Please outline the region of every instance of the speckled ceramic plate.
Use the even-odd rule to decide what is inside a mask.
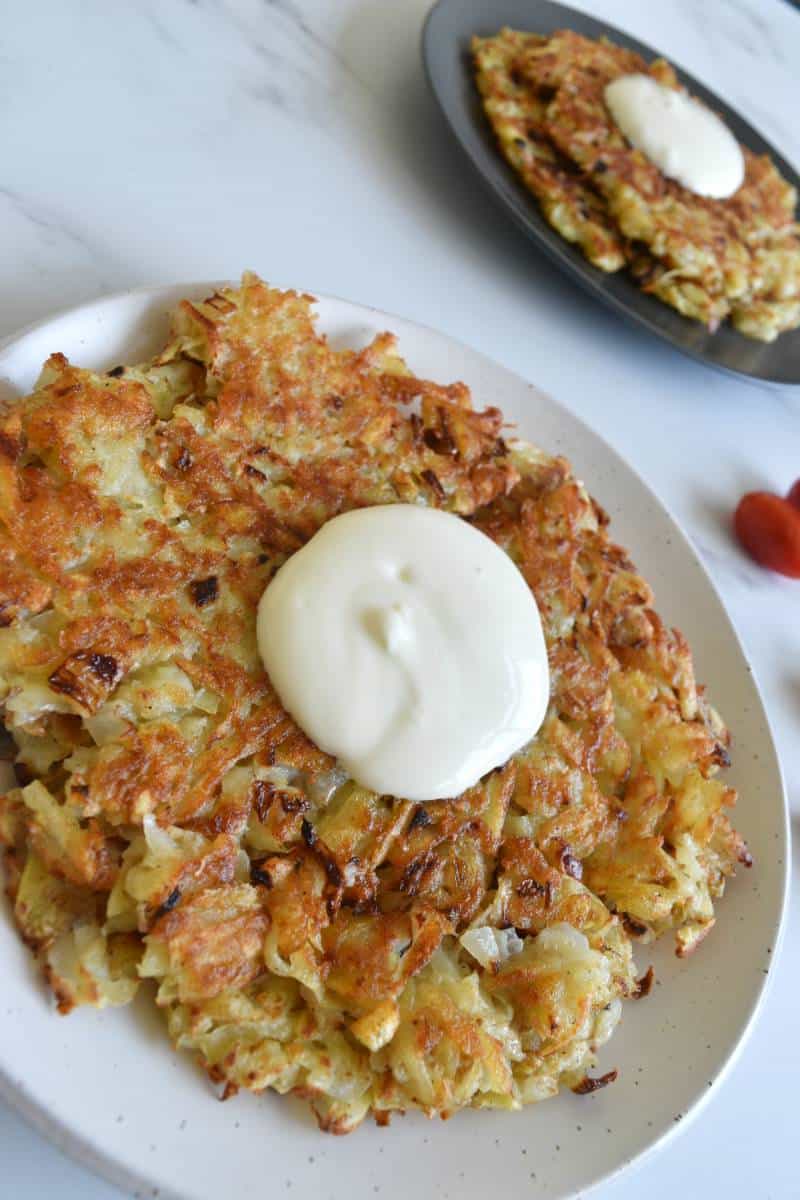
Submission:
[[[548,34],[564,27],[593,38],[605,35],[651,60],[663,54],[584,12],[545,0],[438,0],[427,18],[423,36],[423,55],[430,86],[456,138],[483,180],[524,232],[552,259],[579,284],[631,323],[662,338],[680,351],[712,367],[781,384],[800,384],[800,329],[785,333],[769,345],[744,337],[726,322],[712,335],[702,324],[685,318],[655,298],[644,294],[623,270],[610,275],[589,264],[580,251],[561,238],[544,219],[534,198],[498,152],[472,78],[469,49],[471,35],[489,36],[505,25],[521,30]],[[756,153],[769,155],[787,180],[800,190],[800,175],[742,116],[687,72],[673,63],[682,83],[721,115],[740,142]]]
[[[5,910],[0,912],[0,973],[3,979],[0,1030],[0,1091],[62,1148],[138,1195],[202,1200],[263,1195],[301,1200],[483,1199],[501,1189],[508,1197],[564,1197],[584,1192],[672,1137],[712,1097],[756,1016],[775,957],[787,884],[788,823],[779,764],[756,685],[723,605],[685,537],[643,481],[595,433],[525,380],[448,338],[405,320],[333,299],[319,301],[320,324],[337,344],[360,345],[387,327],[398,334],[402,351],[415,373],[444,381],[461,378],[471,385],[477,404],[497,403],[518,426],[520,434],[570,458],[612,518],[612,533],[628,548],[654,587],[664,616],[684,630],[696,652],[699,673],[723,707],[734,736],[734,780],[742,795],[737,821],[752,849],[756,866],[740,874],[719,906],[719,925],[689,962],[676,959],[668,942],[636,952],[641,969],[653,962],[659,984],[645,1002],[627,1004],[619,1029],[602,1053],[601,1070],[620,1069],[615,1085],[583,1099],[568,1093],[519,1113],[465,1112],[444,1125],[411,1113],[383,1130],[368,1122],[350,1137],[335,1139],[319,1133],[304,1105],[292,1100],[241,1094],[223,1105],[193,1062],[173,1052],[148,993],[129,1009],[56,1016]],[[82,307],[30,330],[0,350],[0,395],[29,390],[46,355],[60,349],[81,365],[105,368],[149,354],[166,334],[168,308],[180,297],[206,294],[212,285],[189,285],[119,296]]]

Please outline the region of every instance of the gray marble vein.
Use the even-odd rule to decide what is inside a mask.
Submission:
[[[37,231],[45,245],[52,249],[64,243],[76,248],[94,264],[103,255],[82,229],[69,219],[55,210],[34,200],[29,199],[7,187],[0,186],[0,198],[15,217],[19,218]]]

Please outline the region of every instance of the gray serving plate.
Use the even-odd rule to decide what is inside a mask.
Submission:
[[[535,200],[497,150],[473,81],[469,49],[471,35],[493,35],[503,26],[547,34],[565,27],[594,38],[606,35],[618,44],[635,50],[650,61],[661,53],[590,15],[548,0],[438,0],[426,19],[422,39],[423,59],[431,88],[455,136],[486,184],[529,237],[577,282],[632,323],[655,334],[686,355],[718,369],[779,384],[800,384],[800,329],[782,334],[768,345],[745,337],[726,322],[714,333],[640,290],[624,271],[608,274],[590,265],[581,252],[562,239],[545,221]],[[741,116],[696,79],[673,63],[682,84],[720,114],[739,141],[757,154],[768,154],[786,179],[800,190],[800,178],[790,164]]]

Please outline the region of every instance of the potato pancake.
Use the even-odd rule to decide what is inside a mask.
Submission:
[[[626,74],[649,74],[663,87],[681,89],[673,68],[661,59],[649,64],[638,55],[605,39],[595,41],[566,30],[547,37],[504,29],[495,38],[473,38],[476,82],[501,151],[539,201],[547,221],[568,240],[577,243],[590,262],[608,272],[626,265],[641,288],[713,330],[727,315],[745,335],[768,341],[800,323],[800,245],[795,217],[796,194],[767,157],[758,157],[744,147],[745,181],[728,200],[700,197],[662,174],[644,154],[629,145],[608,111],[603,94],[608,83]]]
[[[736,797],[717,773],[728,762],[726,730],[695,682],[689,648],[654,612],[651,591],[607,533],[607,520],[562,459],[504,438],[501,412],[473,410],[467,387],[414,378],[387,333],[359,352],[333,349],[314,327],[311,296],[278,291],[247,275],[241,285],[177,307],[170,342],[151,363],[97,374],[51,356],[33,393],[0,411],[0,706],[15,747],[18,786],[0,799],[8,887],[20,932],[39,959],[60,1006],[125,1004],[149,978],[176,1046],[191,1050],[228,1095],[239,1087],[305,1095],[325,1130],[346,1133],[371,1112],[380,1124],[406,1108],[447,1115],[464,1106],[516,1108],[568,1086],[586,1092],[596,1053],[619,1020],[623,1000],[638,994],[630,941],[673,930],[680,955],[692,949],[714,923],[713,901],[747,851],[724,813]],[[278,567],[332,516],[353,508],[399,502],[446,508],[484,531],[516,561],[541,610],[553,678],[547,719],[530,745],[454,799],[418,804],[358,787],[282,710],[256,652],[256,610],[262,591]]]

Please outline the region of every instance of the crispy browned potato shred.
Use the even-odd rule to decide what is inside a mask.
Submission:
[[[746,851],[725,815],[735,796],[716,774],[727,761],[727,733],[696,683],[684,639],[659,621],[648,586],[607,534],[606,519],[563,460],[504,439],[501,413],[474,411],[464,384],[440,385],[411,376],[387,333],[360,352],[332,349],[314,327],[311,297],[275,290],[247,275],[240,286],[177,308],[170,342],[152,362],[101,376],[52,356],[34,393],[0,411],[0,705],[14,745],[19,786],[0,799],[0,830],[15,918],[65,1012],[76,1004],[123,1004],[150,978],[176,1046],[190,1050],[225,1089],[292,1091],[309,1098],[323,1128],[346,1133],[371,1112],[383,1124],[395,1109],[447,1114],[467,1105],[513,1109],[569,1086],[588,1091],[587,1073],[637,986],[629,939],[675,931],[679,954],[689,951],[714,924],[713,901]],[[312,744],[282,709],[261,667],[255,639],[256,604],[272,573],[330,517],[349,508],[401,501],[443,507],[473,522],[512,556],[538,599],[550,655],[553,691],[545,724],[530,746],[457,799],[419,804],[366,791]]]

